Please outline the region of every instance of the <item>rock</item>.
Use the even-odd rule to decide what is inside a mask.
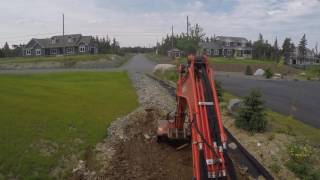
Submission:
[[[151,138],[148,134],[144,134],[145,139],[149,140]]]
[[[276,79],[282,79],[283,78],[282,74],[278,73],[274,73],[273,78]]]
[[[177,67],[175,65],[169,64],[159,64],[155,66],[153,72],[161,71],[160,72],[162,73],[168,70],[174,69]]]
[[[240,174],[245,175],[248,173],[248,167],[245,166],[243,167],[238,168],[240,169]]]
[[[260,147],[262,144],[259,142],[257,142],[257,146]]]
[[[228,109],[228,110],[231,114],[236,115],[236,111],[238,110],[240,106],[242,101],[239,99],[231,99],[229,102],[227,109]]]
[[[229,143],[228,146],[229,148],[234,150],[238,147],[237,146],[236,144],[232,142],[233,143]]]
[[[254,74],[254,76],[263,76],[265,73],[266,72],[262,69],[257,69]]]

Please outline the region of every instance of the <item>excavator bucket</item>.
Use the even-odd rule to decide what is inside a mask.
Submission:
[[[157,123],[157,141],[160,142],[165,142],[169,139],[168,135],[169,137],[169,120],[158,120]]]

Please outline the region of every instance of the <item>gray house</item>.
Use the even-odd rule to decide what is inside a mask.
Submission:
[[[176,58],[177,57],[181,57],[182,55],[182,51],[176,48],[172,48],[174,49],[171,49],[167,51],[168,57]]]
[[[249,42],[246,38],[238,37],[217,36],[210,42],[202,42],[199,44],[202,50],[209,56],[219,56],[226,57],[245,58],[251,58],[252,56],[252,47],[251,47]]]
[[[286,64],[291,65],[299,65],[297,66],[304,65],[320,65],[320,58],[316,56],[315,52],[309,49],[306,49],[306,56],[304,58],[300,57],[299,53],[299,49],[297,46],[291,54],[290,53],[290,58],[286,60]]]
[[[50,56],[63,55],[86,54],[96,54],[98,51],[97,46],[92,36],[83,36],[80,34],[71,34],[73,35],[56,36],[50,37],[52,38],[40,39],[36,39],[34,38],[30,40],[23,50],[23,56]]]

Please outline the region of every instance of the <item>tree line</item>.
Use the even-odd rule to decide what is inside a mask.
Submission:
[[[157,48],[160,54],[167,54],[167,51],[173,47],[183,51],[186,54],[192,53],[196,53],[200,49],[199,44],[201,42],[214,42],[216,37],[209,37],[204,33],[203,28],[198,24],[196,24],[190,28],[190,34],[182,33],[174,35],[173,36],[168,34],[165,38],[162,39],[162,42],[157,44]],[[246,44],[247,47],[251,47],[253,50],[252,58],[260,60],[270,60],[279,62],[282,58],[287,62],[292,54],[297,49],[294,43],[290,38],[286,38],[280,47],[277,37],[273,44],[269,43],[267,39],[266,41],[260,32],[258,39],[254,42],[250,41]],[[306,58],[308,49],[307,48],[307,41],[305,33],[299,43],[297,47],[298,51],[298,58],[302,59]],[[313,51],[315,55],[320,56],[317,45]]]
[[[9,44],[6,42],[2,48],[0,48],[0,58],[9,57],[22,56],[23,45],[19,44],[21,45],[13,45],[13,48],[10,48]]]

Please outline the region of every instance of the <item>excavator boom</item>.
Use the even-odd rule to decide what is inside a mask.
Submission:
[[[227,138],[222,124],[216,89],[213,77],[213,72],[208,63],[208,59],[206,56],[196,57],[191,55],[189,56],[187,65],[180,65],[178,69],[179,75],[179,79],[177,83],[176,95],[177,107],[174,120],[162,120],[158,122],[158,137],[159,141],[165,139],[188,139],[191,141],[193,162],[193,175],[196,180],[211,179],[226,179],[227,175],[225,159]]]

